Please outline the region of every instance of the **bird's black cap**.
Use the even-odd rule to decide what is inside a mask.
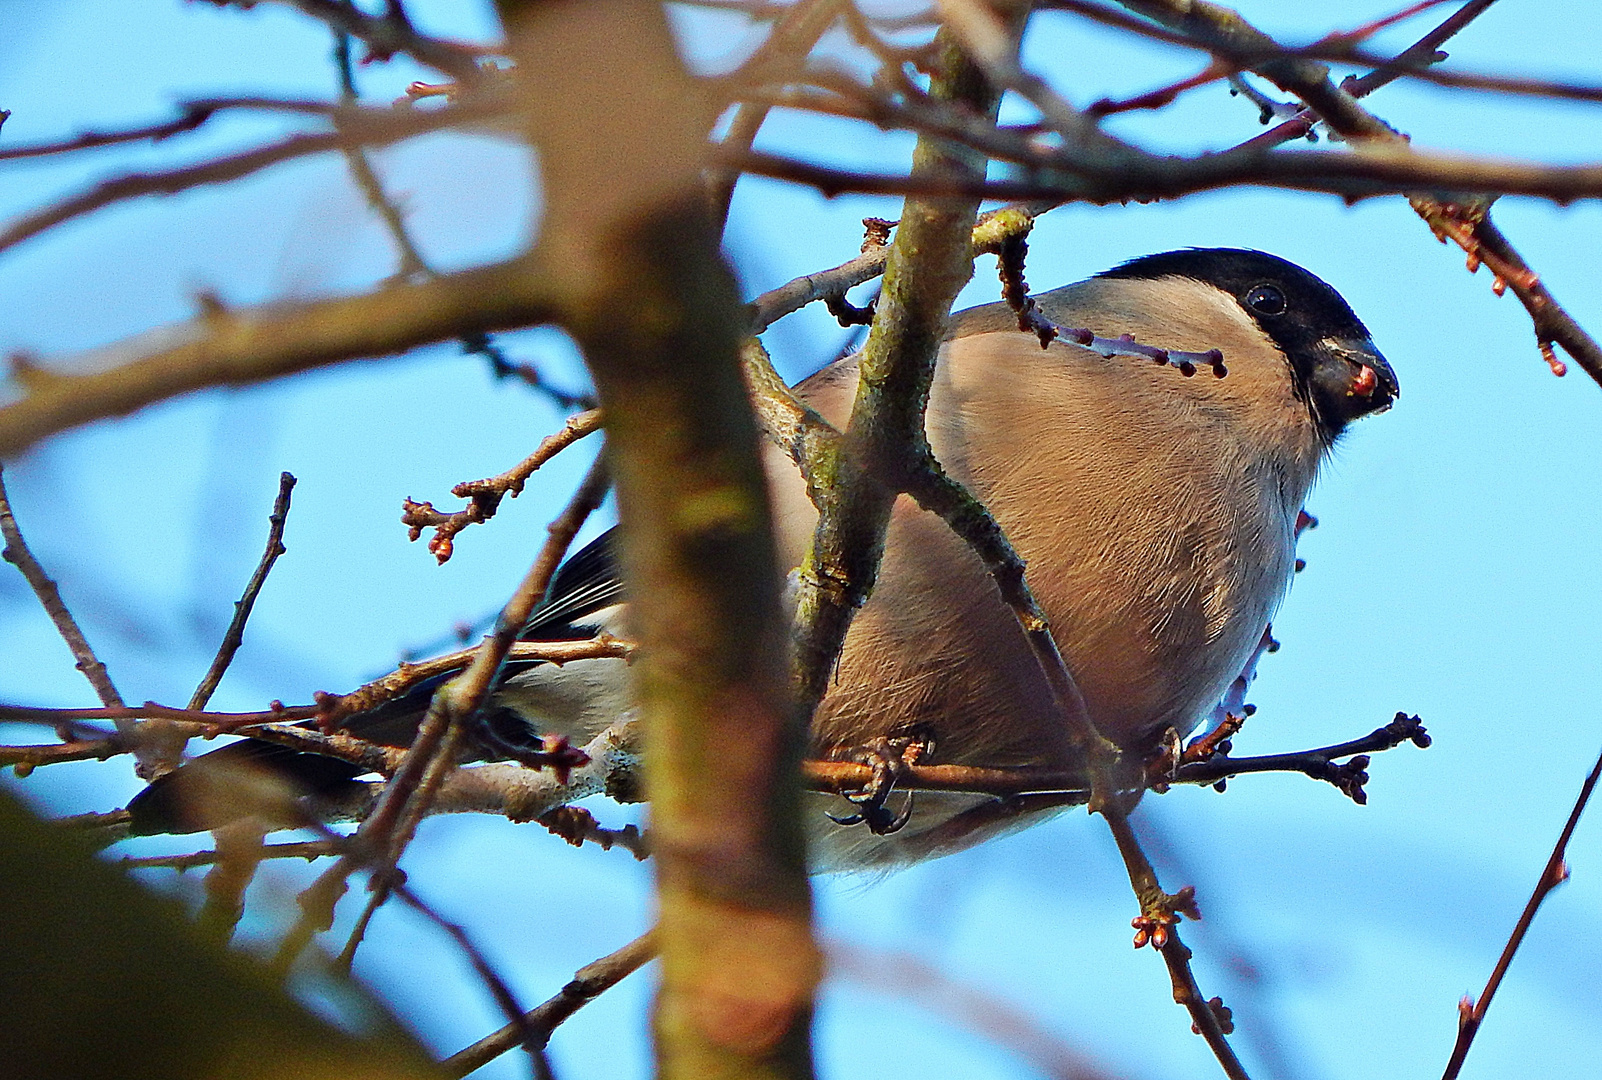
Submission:
[[[1367,329],[1335,288],[1293,262],[1260,251],[1230,248],[1188,248],[1134,259],[1097,276],[1118,279],[1152,279],[1177,276],[1204,282],[1231,295],[1287,357],[1298,397],[1305,402],[1323,438],[1332,443],[1353,419],[1389,408],[1399,391],[1395,374],[1374,345]]]

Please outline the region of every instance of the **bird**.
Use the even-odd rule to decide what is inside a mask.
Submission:
[[[1252,662],[1293,577],[1299,518],[1320,469],[1354,420],[1389,409],[1400,392],[1395,374],[1362,322],[1335,288],[1291,261],[1249,248],[1188,248],[1141,257],[1033,298],[1038,314],[1065,333],[1040,335],[1001,301],[953,314],[937,360],[925,419],[928,441],[943,469],[983,501],[1027,565],[1027,577],[1098,731],[1128,753],[1144,755],[1200,726]],[[852,625],[810,732],[814,757],[865,761],[913,751],[921,763],[1086,771],[1029,646],[980,561],[943,521],[901,495],[892,510],[878,583]],[[978,793],[919,792],[903,813],[888,815],[881,790],[867,812],[841,816],[819,804],[806,810],[812,864],[819,870],[883,870],[955,851],[1046,816],[986,814],[995,798]],[[538,748],[550,733],[582,743],[633,709],[624,660],[508,665],[482,713],[486,732],[465,756],[489,760],[507,740]],[[628,634],[627,602],[609,532],[565,562],[522,636],[528,641]],[[217,813],[184,810],[183,777],[217,755],[265,758],[319,790],[351,778],[356,767],[247,741],[201,757],[147,788],[129,804],[134,832],[213,828]],[[767,446],[764,458],[781,567],[801,565],[817,518],[798,470],[780,449]],[[795,395],[838,427],[849,417],[860,357],[850,355],[799,383]],[[426,685],[344,725],[352,734],[408,746],[432,688]],[[1213,356],[1213,369],[1163,361],[1181,353]]]

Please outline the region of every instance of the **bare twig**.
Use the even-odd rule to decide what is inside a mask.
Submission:
[[[174,194],[200,186],[235,180],[269,167],[304,156],[365,145],[383,145],[486,117],[500,107],[464,102],[445,109],[384,111],[370,110],[344,114],[346,120],[336,132],[300,133],[242,152],[188,166],[145,173],[130,173],[103,181],[81,193],[19,217],[0,233],[0,252],[10,248],[53,227],[118,202],[149,196]]]
[[[1026,1009],[967,980],[941,970],[915,951],[878,951],[861,943],[836,940],[828,945],[831,978],[849,980],[922,1009],[944,1022],[956,1024],[1020,1056],[1048,1080],[1111,1080],[1115,1073],[1066,1040]]]
[[[391,772],[395,764],[363,756],[376,746],[363,740],[338,741],[346,736],[326,735],[288,724],[313,718],[330,730],[340,727],[348,717],[368,711],[429,679],[466,668],[477,651],[472,648],[418,663],[403,664],[398,670],[344,695],[318,693],[315,705],[284,707],[265,712],[239,713],[212,712],[175,708],[148,702],[142,706],[87,709],[58,709],[0,705],[0,721],[42,723],[63,726],[86,720],[161,719],[185,724],[189,735],[208,738],[224,732],[238,733],[364,764],[380,772]],[[85,739],[80,734],[69,743],[0,747],[0,766],[15,765],[27,770],[39,765],[78,760],[103,759],[131,751],[128,741],[120,734]],[[630,659],[635,649],[632,643],[604,634],[588,641],[516,642],[508,652],[508,660],[545,662],[559,665],[572,660],[596,658]]]
[[[3,465],[0,465],[0,535],[5,542],[0,557],[16,566],[27,581],[74,657],[75,665],[85,676],[104,705],[109,708],[123,707],[123,700],[115,687],[104,664],[100,661],[62,599],[56,582],[49,577],[27,546],[13,512],[4,484]],[[118,730],[127,739],[134,735],[134,727],[119,721]],[[71,739],[70,727],[58,727],[58,735],[65,741]]]
[[[345,148],[344,153],[350,173],[371,209],[380,217],[396,246],[400,264],[396,276],[402,280],[433,274],[406,227],[402,211],[386,193],[365,150],[358,146]],[[347,105],[355,103],[358,97],[355,81],[349,34],[341,29],[334,28],[334,59],[341,86],[341,101]]]
[[[504,496],[518,497],[531,475],[568,446],[601,428],[605,422],[599,409],[591,409],[568,418],[561,430],[545,438],[531,455],[512,468],[494,477],[457,484],[452,490],[453,495],[471,500],[468,507],[450,514],[442,514],[428,502],[416,502],[408,498],[403,505],[402,523],[409,527],[411,541],[419,539],[424,528],[433,527],[436,533],[427,546],[441,565],[451,558],[455,536],[472,524],[485,522],[493,517]]]
[[[188,710],[203,711],[242,643],[244,630],[256,600],[275,561],[286,549],[282,542],[292,492],[297,479],[287,471],[280,475],[279,491],[269,518],[270,528],[265,551],[240,600],[235,602],[235,612],[210,668],[190,700]]]
[[[1494,271],[1493,289],[1498,295],[1510,285],[1532,318],[1539,350],[1556,375],[1565,373],[1551,346],[1558,343],[1602,385],[1602,349],[1563,308],[1489,218],[1489,201],[1411,192],[1410,203],[1439,239],[1455,241],[1466,253],[1471,272],[1484,262]],[[1348,138],[1376,142],[1393,149],[1406,143],[1404,138],[1360,105],[1349,87],[1335,87],[1324,64],[1306,60],[1273,60],[1252,65],[1254,69],[1283,89],[1296,94],[1335,131]],[[1126,5],[1180,30],[1211,49],[1241,46],[1266,50],[1276,45],[1230,10],[1211,3],[1180,3],[1176,0],[1127,0]],[[1485,7],[1470,4],[1452,17],[1458,28]],[[1412,73],[1421,57],[1410,58],[1411,48],[1398,61],[1406,73]],[[1444,180],[1432,187],[1450,190],[1486,190]]]
[[[316,694],[315,715],[322,727],[329,730],[337,728],[349,717],[368,711],[431,678],[466,668],[477,651],[477,647],[418,662],[401,664],[397,670],[344,695]],[[515,642],[507,653],[508,660],[536,660],[560,665],[573,660],[600,658],[631,658],[634,650],[633,643],[604,634],[589,640],[541,642]]]
[[[83,760],[104,760],[130,751],[128,742],[121,734],[98,739],[77,739],[51,744],[8,746],[0,747],[0,767],[11,765],[17,777],[26,777],[36,766]],[[71,721],[61,721],[64,726]]]
[[[505,1052],[533,1037],[541,1047],[547,1044],[553,1030],[586,1004],[656,957],[657,949],[653,933],[648,932],[615,952],[584,967],[554,996],[526,1014],[521,1025],[510,1024],[444,1060],[440,1067],[446,1076],[454,1078],[465,1077]]]
[[[1546,896],[1569,877],[1565,856],[1567,845],[1602,773],[1602,755],[1586,778],[1569,816],[1537,883],[1478,1000],[1466,998],[1460,1003],[1458,1034],[1449,1061],[1442,1080],[1453,1080],[1457,1077],[1492,999]]]
[[[52,155],[146,140],[159,141],[195,130],[221,112],[237,110],[296,113],[328,118],[338,125],[343,117],[363,115],[374,118],[392,114],[392,110],[365,109],[323,101],[245,96],[237,97],[197,99],[178,103],[179,115],[173,119],[121,130],[86,132],[64,139],[0,147],[0,161]]]
[[[650,851],[646,837],[635,825],[629,824],[619,830],[602,827],[589,811],[581,807],[563,805],[545,813],[536,820],[547,830],[575,847],[581,847],[586,841],[595,843],[609,851],[614,845],[624,848],[639,862],[649,857]]]
[[[543,1049],[549,1032],[542,1032],[522,1009],[510,987],[468,935],[464,927],[445,918],[422,900],[405,883],[395,882],[391,887],[395,895],[445,931],[456,942],[509,1020],[508,1026],[516,1033],[518,1040],[533,1061],[535,1076],[541,1078],[553,1076]]]
[[[182,872],[194,868],[216,864],[220,856],[218,851],[203,851],[187,854],[151,856],[124,856],[117,863],[125,869],[172,869]],[[302,858],[308,861],[339,853],[343,846],[342,842],[330,840],[317,840],[264,845],[261,854],[263,860],[281,858]]]
[[[1387,83],[1405,77],[1454,88],[1551,99],[1602,102],[1602,86],[1562,81],[1455,71],[1432,66],[1436,49],[1494,0],[1483,0],[1479,10],[1460,20],[1461,11],[1440,28],[1445,32],[1426,50],[1430,58],[1420,64],[1422,50],[1389,57],[1357,48],[1355,42],[1380,28],[1376,24],[1351,33],[1335,32],[1308,46],[1285,46],[1271,41],[1224,37],[1202,39],[1192,34],[1169,30],[1089,0],[1047,0],[1042,7],[1069,11],[1128,32],[1169,43],[1208,51],[1224,63],[1209,67],[1202,78],[1184,80],[1184,88],[1220,79],[1231,73],[1287,61],[1332,61],[1371,68]],[[1117,111],[1092,106],[1092,112]],[[1138,10],[1143,5],[1129,4]]]
[[[1471,273],[1483,264],[1493,272],[1492,290],[1498,295],[1510,287],[1529,313],[1540,353],[1556,376],[1565,374],[1566,368],[1553,352],[1553,344],[1560,345],[1596,381],[1602,385],[1602,348],[1570,315],[1491,220],[1488,205],[1464,206],[1449,203],[1419,206],[1421,200],[1414,199],[1415,207],[1444,243],[1450,239],[1466,252]]]
[[[1388,750],[1407,742],[1426,749],[1432,741],[1418,717],[1398,712],[1392,722],[1362,738],[1305,752],[1235,759],[1223,753],[1216,753],[1204,760],[1182,764],[1170,774],[1154,781],[1159,785],[1165,781],[1200,784],[1215,783],[1228,777],[1253,772],[1299,772],[1334,785],[1360,805],[1368,800],[1363,786],[1367,780],[1368,754]],[[1333,764],[1339,758],[1352,758],[1342,766]]]
[[[1103,204],[1117,201],[1169,199],[1230,186],[1270,186],[1335,195],[1350,203],[1378,197],[1434,189],[1495,194],[1522,194],[1565,203],[1602,196],[1602,164],[1560,165],[1482,158],[1396,146],[1363,146],[1340,150],[1287,150],[1267,152],[1247,147],[1189,158],[1155,156],[1139,150],[1116,162],[1067,150],[1050,150],[1023,140],[1009,140],[1012,149],[1003,157],[1029,166],[1029,178],[984,181],[951,176],[913,177],[838,169],[759,151],[745,153],[738,163],[748,172],[811,186],[830,197],[849,192],[934,197],[973,197],[1011,201],[1088,202]]]
[[[1190,1013],[1193,1031],[1203,1036],[1227,1076],[1234,1080],[1247,1080],[1247,1073],[1225,1037],[1233,1030],[1228,1011],[1219,998],[1207,999],[1202,993],[1189,966],[1192,953],[1180,940],[1176,927],[1182,915],[1199,918],[1193,887],[1186,886],[1173,895],[1164,891],[1129,822],[1124,800],[1114,795],[1099,810],[1107,822],[1125,864],[1132,888],[1140,902],[1141,912],[1131,923],[1136,929],[1134,943],[1137,949],[1149,943],[1160,953],[1170,974],[1174,1000]]]
[[[121,706],[98,708],[49,708],[7,705],[0,705],[0,721],[50,723],[59,723],[84,720],[122,720],[152,718],[188,721],[219,733],[250,725],[307,719],[318,716],[317,706],[281,707],[269,711],[248,713],[196,712],[148,701],[139,706]]]
[[[550,383],[533,364],[514,361],[508,358],[503,349],[486,334],[470,334],[460,337],[462,348],[465,353],[480,355],[489,361],[491,372],[496,379],[515,378],[549,398],[561,409],[568,411],[577,409],[587,411],[596,407],[596,399],[592,393],[567,391]]]
[[[434,68],[465,84],[471,84],[481,80],[485,74],[480,63],[482,57],[504,55],[504,48],[479,46],[430,37],[413,28],[400,3],[386,3],[382,15],[364,13],[357,4],[336,0],[280,0],[305,14],[321,20],[336,30],[359,39],[367,46],[369,59],[385,62],[397,53],[406,53],[423,65]],[[251,7],[258,0],[208,0],[217,6]]]
[[[767,39],[734,77],[740,81],[769,75],[774,68],[793,69],[799,68],[818,41],[848,4],[841,0],[800,0],[788,6],[776,21]],[[750,149],[770,109],[765,105],[748,102],[737,108],[722,142],[729,149]],[[739,172],[735,169],[710,172],[707,179],[710,204],[717,221],[726,221]]]

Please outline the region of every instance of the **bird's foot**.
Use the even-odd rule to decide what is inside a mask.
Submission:
[[[902,829],[910,818],[914,804],[914,793],[907,791],[905,804],[899,813],[890,811],[886,804],[897,782],[905,777],[909,768],[933,752],[934,739],[926,733],[912,735],[881,737],[839,753],[838,758],[869,766],[872,771],[868,784],[860,791],[841,794],[858,808],[855,813],[843,816],[827,815],[837,824],[844,826],[863,824],[875,835],[889,835]]]

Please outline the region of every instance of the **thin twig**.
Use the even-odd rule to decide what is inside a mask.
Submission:
[[[1194,891],[1189,885],[1171,895],[1161,888],[1155,871],[1129,823],[1124,800],[1114,795],[1099,809],[1113,835],[1142,911],[1131,923],[1137,930],[1134,940],[1137,949],[1149,943],[1161,954],[1170,975],[1174,1000],[1190,1013],[1193,1031],[1203,1036],[1227,1076],[1234,1080],[1249,1080],[1246,1072],[1226,1037],[1232,1029],[1228,1011],[1219,998],[1205,999],[1188,964],[1193,954],[1180,940],[1176,927],[1182,915],[1199,918]]]
[[[457,484],[451,491],[454,496],[471,500],[465,509],[449,514],[440,513],[430,502],[416,502],[407,497],[403,505],[402,523],[409,527],[409,539],[415,542],[420,537],[424,528],[434,527],[435,534],[427,548],[442,565],[452,557],[455,537],[470,525],[487,521],[497,512],[503,497],[520,495],[529,477],[543,465],[569,446],[604,426],[603,413],[597,408],[569,417],[561,430],[543,439],[535,451],[516,466],[494,477]]]
[[[339,728],[347,718],[368,711],[431,678],[463,669],[470,663],[477,651],[476,647],[418,662],[404,662],[393,672],[343,695],[316,693],[315,715],[322,727],[329,730]],[[535,660],[559,665],[574,660],[601,658],[629,659],[633,655],[634,643],[603,633],[588,640],[514,643],[508,652],[508,660]]]
[[[1453,88],[1550,99],[1602,102],[1602,86],[1562,81],[1449,70],[1419,63],[1420,54],[1410,50],[1393,58],[1370,52],[1350,44],[1372,27],[1355,32],[1356,36],[1335,32],[1310,45],[1300,47],[1222,38],[1202,40],[1184,32],[1173,31],[1087,0],[1046,0],[1042,7],[1068,11],[1124,31],[1167,43],[1208,51],[1224,63],[1209,69],[1208,82],[1233,73],[1279,62],[1301,60],[1330,61],[1370,68],[1387,83],[1405,77]],[[1480,12],[1476,11],[1462,20],[1456,14],[1442,28],[1447,32],[1427,48],[1430,54]],[[1482,10],[1495,0],[1480,0]],[[1093,112],[1115,111],[1091,106]]]
[[[643,861],[651,855],[647,837],[632,822],[621,829],[604,828],[587,809],[564,804],[540,816],[537,821],[551,833],[575,847],[580,847],[586,842],[593,842],[606,851],[617,845],[629,852],[638,861]]]
[[[581,968],[557,994],[523,1016],[524,1025],[511,1024],[467,1047],[441,1062],[441,1070],[448,1077],[461,1079],[529,1038],[531,1031],[541,1047],[547,1044],[554,1029],[592,1000],[656,957],[657,950],[653,932],[648,932],[615,952]]]
[[[97,708],[55,708],[8,705],[0,705],[0,721],[16,722],[57,723],[85,720],[113,721],[152,718],[188,721],[217,733],[233,730],[250,725],[309,719],[318,716],[318,706],[279,707],[268,711],[243,713],[227,712],[196,712],[148,701],[139,706],[120,706]]]
[[[0,535],[5,542],[0,557],[16,566],[27,581],[74,657],[75,667],[82,672],[104,705],[109,708],[120,708],[125,704],[115,687],[105,666],[99,659],[61,597],[57,583],[49,577],[27,546],[11,506],[4,482],[3,465],[0,465]],[[132,738],[136,731],[132,723],[118,722],[118,731],[125,738]],[[58,736],[64,741],[72,740],[70,726],[58,727]]]
[[[387,61],[396,53],[406,53],[423,65],[434,68],[459,82],[471,84],[481,80],[486,75],[479,62],[484,56],[505,55],[502,46],[481,46],[431,37],[420,33],[413,27],[399,3],[386,3],[383,15],[370,15],[346,0],[279,0],[307,15],[321,20],[336,30],[362,40],[372,61]],[[251,7],[258,0],[208,0],[218,7]]]
[[[431,678],[466,668],[477,649],[469,649],[417,663],[405,663],[396,671],[342,696],[318,692],[316,705],[282,706],[271,711],[241,713],[197,711],[164,706],[151,702],[135,707],[57,709],[41,707],[0,705],[0,721],[65,725],[87,720],[115,721],[153,718],[192,724],[191,735],[208,738],[221,733],[247,732],[254,737],[265,737],[271,727],[310,719],[329,729],[339,728],[348,717],[366,712]],[[589,640],[515,643],[508,652],[508,660],[545,662],[559,665],[573,660],[599,658],[629,659],[634,651],[633,643],[604,634]],[[0,747],[0,766],[15,764],[33,765],[110,757],[130,750],[121,734],[92,739],[78,737],[64,744]],[[318,734],[301,728],[298,736],[306,741],[302,749],[316,749]],[[327,751],[335,757],[343,752]]]
[[[509,1020],[508,1026],[518,1035],[518,1042],[532,1058],[536,1077],[547,1077],[552,1074],[543,1048],[549,1035],[540,1031],[523,1011],[511,989],[460,924],[448,920],[423,901],[406,884],[396,882],[392,887],[396,896],[447,932],[466,956],[480,978],[489,988],[498,1005]]]
[[[117,864],[126,869],[172,869],[182,872],[191,869],[215,864],[221,858],[218,851],[202,851],[188,854],[135,857],[125,855]],[[265,845],[262,849],[261,859],[300,858],[310,861],[339,853],[343,847],[342,841],[316,840]]]
[[[465,101],[440,110],[366,110],[346,115],[339,129],[331,132],[299,133],[242,152],[191,165],[166,170],[130,173],[107,179],[82,192],[16,218],[0,234],[0,252],[10,248],[53,227],[119,202],[148,196],[174,194],[198,187],[235,180],[269,167],[309,155],[364,145],[383,145],[487,117],[500,107]]]
[[[0,767],[12,766],[17,777],[26,777],[36,766],[83,760],[105,760],[130,751],[128,742],[120,733],[99,739],[77,739],[51,744],[8,746],[0,746]],[[64,726],[71,721],[61,721]]]
[[[254,96],[197,99],[178,103],[179,115],[172,119],[132,128],[108,131],[90,131],[62,139],[0,147],[0,161],[46,156],[146,140],[157,142],[195,130],[221,112],[235,110],[282,112],[319,116],[331,120],[337,125],[342,117],[364,114],[376,118],[393,111],[376,109],[364,110],[334,103],[309,99],[283,99]]]
[[[278,493],[269,519],[270,527],[266,548],[240,600],[235,602],[235,612],[212,664],[190,700],[188,710],[203,711],[242,643],[244,629],[257,598],[277,558],[286,551],[282,540],[296,478],[287,471],[281,473]]]
[[[1420,748],[1431,746],[1431,739],[1418,717],[1398,712],[1392,722],[1359,739],[1304,752],[1233,759],[1225,753],[1216,753],[1205,760],[1182,764],[1166,777],[1154,778],[1157,787],[1166,782],[1201,784],[1215,783],[1228,777],[1255,772],[1298,772],[1332,783],[1361,806],[1368,800],[1363,787],[1367,780],[1368,754],[1388,750],[1409,741]],[[1344,765],[1332,764],[1339,758],[1352,758]]]
[[[1492,999],[1546,896],[1569,877],[1565,856],[1567,845],[1602,773],[1602,755],[1586,778],[1569,816],[1537,883],[1478,1000],[1465,999],[1460,1003],[1459,1028],[1450,1059],[1442,1080],[1453,1080],[1457,1077]]]
[[[354,146],[344,149],[348,169],[371,209],[380,217],[396,246],[400,263],[396,276],[404,281],[418,275],[431,275],[432,271],[420,253],[406,226],[401,210],[384,190],[370,159],[363,148]],[[355,104],[358,97],[354,76],[349,33],[336,27],[334,31],[334,60],[340,82],[342,102],[347,105]]]
[[[942,1023],[955,1024],[1022,1058],[1036,1074],[1049,1080],[1111,1080],[1120,1076],[1057,1033],[1052,1026],[1020,1004],[969,979],[940,969],[909,943],[905,950],[890,951],[858,942],[837,939],[827,944],[831,980],[848,981],[926,1011]]]

